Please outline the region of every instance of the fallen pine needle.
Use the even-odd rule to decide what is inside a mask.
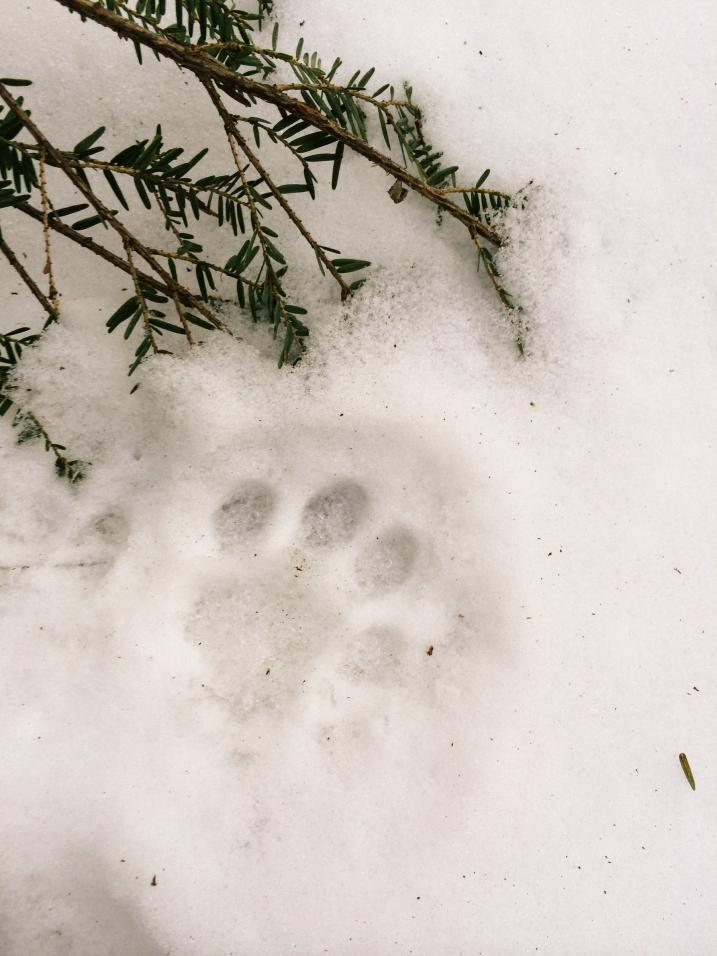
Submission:
[[[694,792],[696,788],[695,780],[686,754],[680,752],[679,757],[680,763],[686,778]]]

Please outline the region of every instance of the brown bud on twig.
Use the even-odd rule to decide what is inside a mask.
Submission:
[[[401,203],[406,198],[408,191],[406,187],[398,180],[395,180],[391,187],[389,188],[388,193],[393,202],[397,204]]]

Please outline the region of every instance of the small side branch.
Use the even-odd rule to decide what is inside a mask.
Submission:
[[[66,478],[72,484],[82,480],[90,463],[76,459],[69,459],[64,453],[66,448],[52,440],[46,428],[33,412],[19,407],[16,415],[15,422],[21,429],[19,442],[28,441],[39,438],[44,442],[46,451],[51,451],[55,458],[55,471],[61,477]]]
[[[177,291],[181,291],[191,298],[191,305],[217,328],[234,337],[234,333],[198,298],[182,287],[155,259],[144,244],[132,234],[67,162],[64,156],[44,135],[28,114],[0,81],[0,97],[19,119],[38,144],[64,173],[76,188],[87,200],[104,222],[118,234],[123,244],[127,243],[150,267],[161,279],[166,286]],[[55,217],[47,222],[54,229]]]
[[[51,219],[49,225],[52,230],[74,242],[128,275],[132,275],[129,265],[125,259],[93,240],[83,233],[76,230],[57,219]],[[148,285],[170,298],[175,294],[184,305],[193,308],[197,308],[197,301],[195,296],[179,283],[168,284],[148,273],[136,268],[137,275],[143,283]],[[38,222],[42,222],[42,212],[25,201],[13,207]],[[215,319],[218,328],[224,328],[223,323]]]
[[[270,175],[239,131],[236,123],[226,109],[212,83],[204,83],[206,88],[223,122],[227,136],[230,141],[234,140],[262,179],[278,203],[305,240],[310,246],[321,263],[329,272],[340,287],[342,302],[350,295],[350,288],[336,268],[330,261],[321,247],[286,200],[273,181]]]
[[[194,346],[194,339],[182,305],[175,291],[172,298],[177,314],[183,329],[190,348]]]
[[[253,228],[261,248],[268,287],[271,291],[276,308],[292,344],[301,352],[305,346],[295,333],[294,325],[283,300],[284,293],[272,263],[272,257],[258,210],[237,149],[240,140],[232,126],[232,122],[211,82],[202,80],[203,84],[223,120],[228,142],[250,209],[250,214]],[[288,351],[286,344],[282,353],[282,362]]]
[[[39,180],[43,220],[43,234],[45,253],[45,266],[43,272],[48,276],[49,290],[49,298],[52,303],[55,319],[58,320],[60,315],[59,296],[56,285],[52,257],[50,234],[49,226],[50,202],[48,197],[45,171],[46,163],[46,148],[41,144],[39,154]]]
[[[140,305],[145,333],[151,344],[152,350],[155,354],[159,351],[153,329],[152,328],[150,318],[146,301],[133,260],[131,247],[129,242],[125,241],[124,247],[127,260],[132,277],[137,299]]]

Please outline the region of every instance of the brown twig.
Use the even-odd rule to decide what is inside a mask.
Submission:
[[[152,328],[145,298],[141,288],[138,275],[133,262],[131,244],[125,240],[124,245],[125,252],[132,277],[136,295],[139,302],[145,330],[145,334],[149,339],[151,344],[152,350],[155,354],[159,351],[153,329]]]
[[[477,235],[473,234],[472,237],[478,252],[479,259],[483,261],[485,269],[489,276],[491,282],[498,296],[503,303],[507,305],[505,301],[505,291],[498,281],[498,278],[490,261],[486,261],[484,253],[484,249]]]
[[[181,323],[190,348],[194,346],[194,339],[188,322],[186,318],[185,313],[178,296],[174,293],[172,297],[175,308],[179,319]]]
[[[106,261],[113,266],[131,276],[131,271],[126,260],[82,233],[65,224],[60,220],[51,219],[49,225],[51,229],[62,235]],[[175,292],[180,301],[186,306],[195,307],[196,297],[179,283],[175,283],[171,286],[163,282],[155,276],[137,269],[137,274],[142,282],[152,287],[162,294],[171,299]],[[17,204],[14,208],[37,221],[42,223],[42,213],[27,202]]]
[[[393,99],[378,99],[366,93],[362,90],[355,89],[328,82],[318,83],[308,83],[297,82],[293,83],[274,84],[274,88],[282,92],[303,91],[323,92],[327,91],[347,95],[368,103],[376,108],[399,107],[406,107],[410,105],[407,100]]]
[[[162,250],[148,247],[150,251],[153,255],[178,261],[190,263],[196,266],[203,265],[207,267],[213,271],[232,279],[236,281],[240,281],[247,286],[252,286],[256,288],[257,284],[241,275],[228,270],[209,260],[198,258],[190,255],[177,253],[167,250]]]
[[[199,186],[186,180],[155,174],[148,170],[139,170],[135,168],[98,160],[79,160],[71,158],[61,151],[68,166],[75,169],[106,171],[116,174],[139,178],[174,190],[181,189],[197,194],[206,193],[219,196],[237,205],[246,205],[240,198],[222,189],[208,185]],[[11,141],[6,145],[32,156],[40,151],[37,145]],[[200,203],[199,207],[205,212],[211,212],[210,208]]]
[[[55,319],[59,320],[60,311],[59,306],[59,297],[55,281],[51,249],[50,233],[48,224],[50,209],[50,204],[47,192],[45,170],[46,148],[41,146],[39,152],[39,182],[43,219],[43,234],[45,253],[45,266],[43,272],[48,276],[49,290],[49,298],[52,303]]]
[[[193,337],[183,309],[176,293],[172,293],[172,299],[179,319],[190,347],[194,345]],[[165,209],[159,197],[155,194],[154,196],[157,206],[165,221],[165,227],[170,230],[181,247],[183,240],[169,214],[169,210]],[[156,250],[150,250],[153,254],[168,257],[189,261],[193,261],[191,257],[182,255],[178,253],[163,252]]]
[[[0,249],[10,264],[18,274],[22,280],[42,306],[45,311],[55,320],[59,319],[59,315],[54,306],[35,282],[19,260],[17,256],[9,245],[5,240],[1,232],[0,235]]]

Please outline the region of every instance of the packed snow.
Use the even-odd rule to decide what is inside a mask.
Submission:
[[[310,351],[297,367],[279,371],[269,330],[227,310],[241,341],[212,333],[200,348],[148,360],[130,396],[131,347],[103,325],[127,294],[123,277],[58,240],[54,251],[63,317],[23,359],[17,387],[59,442],[93,466],[86,480],[71,488],[54,476],[51,459],[38,444],[16,445],[9,415],[0,422],[0,628],[2,633],[0,951],[8,956],[270,956],[281,954],[472,956],[714,953],[717,942],[717,727],[715,425],[716,40],[712,4],[608,3],[514,4],[277,0],[281,44],[341,55],[349,70],[377,66],[377,80],[411,81],[431,138],[471,179],[490,166],[497,188],[529,186],[527,208],[510,212],[501,264],[529,325],[524,359],[461,231],[414,196],[395,206],[384,174],[349,156],[336,194],[327,186],[297,208],[323,242],[373,262],[368,284],[346,305],[306,259],[293,284],[311,313]],[[170,141],[209,147],[212,169],[229,169],[226,142],[206,100],[175,68],[149,61],[140,70],[130,46],[46,0],[0,0],[3,75],[33,78],[25,97],[39,125],[68,147],[102,123],[116,148],[163,126]],[[0,329],[42,324],[36,307],[4,260],[0,265]],[[41,235],[5,209],[1,228],[38,276],[43,264]],[[693,793],[677,759],[688,754],[697,783]]]

